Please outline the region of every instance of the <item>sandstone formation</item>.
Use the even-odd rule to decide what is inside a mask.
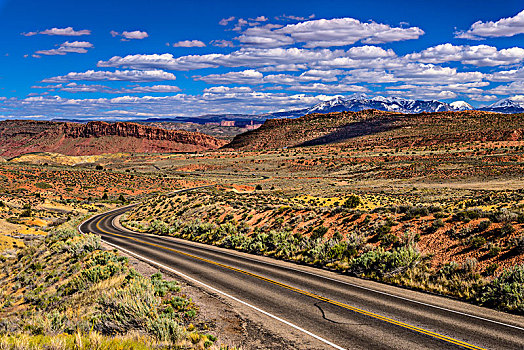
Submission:
[[[191,152],[215,149],[224,145],[225,141],[201,133],[176,130],[169,130],[133,123],[123,122],[111,123],[95,121],[86,124],[63,122],[20,120],[0,121],[0,156],[7,158],[31,152],[54,152],[69,155],[93,155],[106,153],[127,152],[150,153],[171,152]]]

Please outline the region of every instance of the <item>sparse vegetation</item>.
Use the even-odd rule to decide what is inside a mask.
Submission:
[[[194,304],[179,293],[180,289],[176,282],[164,280],[161,274],[155,274],[150,278],[144,277],[128,266],[127,259],[115,252],[101,250],[99,237],[91,234],[81,235],[77,232],[73,223],[65,223],[55,229],[37,244],[21,250],[15,259],[7,259],[0,263],[0,303],[1,329],[10,333],[0,336],[0,345],[4,348],[15,348],[17,342],[23,342],[25,347],[59,344],[59,349],[87,349],[94,344],[110,349],[128,346],[139,349],[166,348],[175,345],[187,348],[204,348],[204,343],[212,345],[215,338],[204,333],[191,325],[198,312]]]

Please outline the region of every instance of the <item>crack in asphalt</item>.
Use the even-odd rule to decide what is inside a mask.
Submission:
[[[326,313],[320,304],[325,304],[325,302],[321,301],[314,303],[314,306],[317,307],[320,311],[322,315],[322,318],[329,322],[336,324],[353,325],[370,325],[367,323],[354,323],[344,322],[340,322],[330,319],[326,316]]]

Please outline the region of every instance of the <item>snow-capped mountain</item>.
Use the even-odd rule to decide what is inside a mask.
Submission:
[[[452,109],[452,110],[457,111],[472,110],[474,109],[471,105],[464,101],[456,101],[449,104]]]
[[[524,102],[518,102],[511,98],[507,98],[498,101],[486,107],[480,108],[481,110],[497,112],[504,113],[524,113]]]
[[[307,113],[324,113],[346,111],[359,111],[369,109],[375,109],[385,111],[392,111],[404,113],[410,113],[433,112],[459,110],[446,103],[435,100],[414,100],[395,97],[384,97],[380,96],[369,98],[364,95],[358,95],[347,98],[339,97],[319,103],[308,109]]]

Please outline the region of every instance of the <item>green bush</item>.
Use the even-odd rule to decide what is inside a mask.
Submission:
[[[344,201],[343,206],[352,209],[356,208],[363,203],[360,197],[356,195],[352,194],[354,195],[351,195]]]
[[[478,300],[481,305],[496,308],[500,310],[519,313],[524,313],[524,263],[505,270],[495,279],[490,283],[482,288],[479,294]]]
[[[480,236],[475,236],[470,239],[470,243],[471,247],[476,248],[481,248],[486,244],[486,240],[484,237]]]
[[[40,189],[47,189],[52,188],[52,185],[48,184],[50,183],[43,182],[39,182],[35,184],[36,187]]]
[[[176,343],[180,341],[184,337],[185,333],[183,328],[173,318],[162,316],[148,322],[148,327],[150,331],[158,340],[163,341],[168,341],[172,343]]]

